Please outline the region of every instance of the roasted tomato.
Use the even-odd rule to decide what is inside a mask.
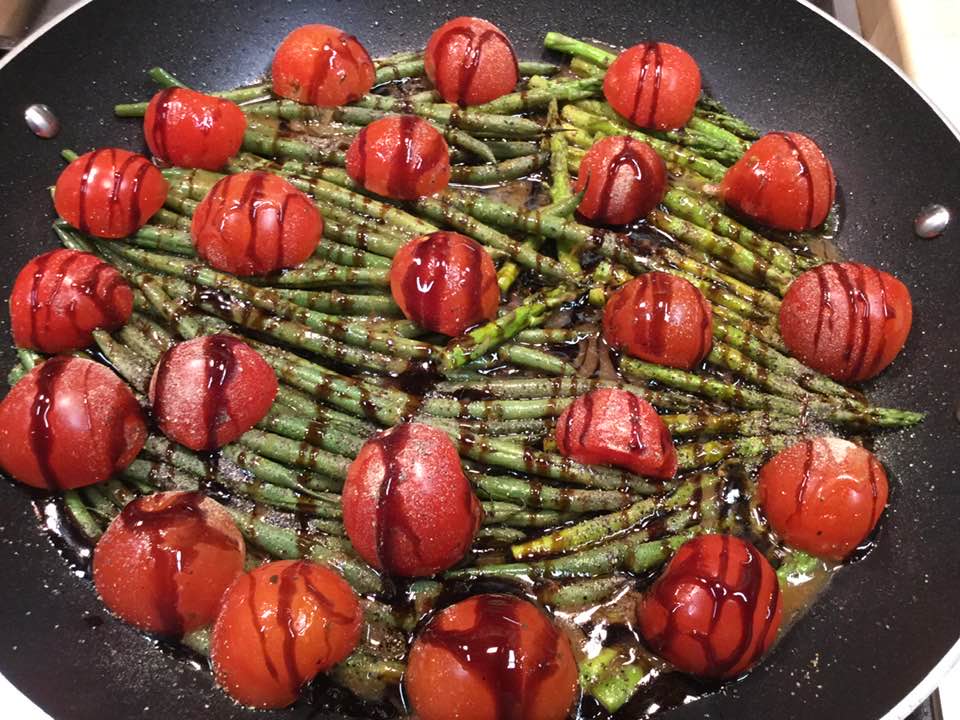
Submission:
[[[108,608],[126,622],[144,630],[165,635],[180,635],[210,624],[216,616],[223,593],[243,570],[245,557],[245,542],[226,510],[216,502],[196,492],[168,492],[139,498],[129,503],[97,542],[93,558],[93,575],[97,591]]]
[[[33,369],[14,386],[0,405],[0,466],[15,479],[34,487],[54,490],[81,487],[103,481],[128,466],[141,450],[147,437],[147,427],[138,403],[129,388],[107,367],[88,360],[57,355]]]
[[[87,234],[103,238],[120,238],[131,234],[144,225],[164,204],[168,189],[168,184],[161,173],[146,157],[119,148],[104,148],[84,154],[70,163],[59,176],[54,193],[54,202],[57,213],[72,226]]]
[[[904,284],[890,274],[865,265],[853,263],[832,263],[819,266],[800,275],[790,286],[782,302],[779,318],[781,334],[791,353],[805,364],[839,381],[858,382],[876,376],[892,362],[904,346],[912,324],[912,305],[909,291]]]
[[[163,433],[169,438],[194,450],[213,450],[231,442],[250,429],[267,414],[279,389],[275,372],[257,352],[239,339],[226,335],[210,335],[180,343],[163,354],[155,370],[149,388],[154,418]]]
[[[686,542],[678,551],[638,606],[639,630],[651,649],[684,672],[708,678],[732,678],[746,671],[768,650],[777,635],[782,615],[782,600],[776,573],[764,556],[749,543],[731,535],[703,535]]]
[[[616,111],[636,125],[645,128],[663,130],[682,127],[690,120],[701,91],[701,75],[698,65],[690,55],[681,48],[662,42],[643,42],[622,52],[609,67],[604,78],[603,90],[605,98]]]
[[[556,424],[556,445],[561,454],[584,464],[608,464],[626,469],[634,473],[660,479],[670,479],[676,474],[678,459],[670,432],[653,407],[645,400],[626,390],[611,388],[600,388],[579,397],[564,410]]]
[[[357,38],[337,28],[320,24],[304,25],[291,32],[279,46],[273,60],[271,72],[274,92],[278,95],[301,103],[330,107],[353,102],[370,91],[375,79],[374,66],[367,51]]]
[[[327,567],[310,562],[289,560],[269,563],[239,577],[225,594],[211,635],[211,660],[217,683],[239,703],[256,708],[281,708],[295,701],[301,688],[317,675],[343,660],[353,651],[359,639],[362,611],[355,593],[342,577]]]
[[[500,299],[495,266],[486,251],[474,240],[454,232],[440,231],[409,240],[396,254],[391,264],[390,281],[392,296],[407,318],[429,330],[451,336],[459,335],[472,325],[493,319],[496,314]]]
[[[627,354],[646,361],[677,368],[692,369],[701,363],[712,347],[712,311],[710,305],[697,288],[683,278],[663,272],[648,272],[628,282],[609,298],[604,310],[603,333],[606,342],[615,348],[623,349]]]
[[[577,209],[582,216],[597,223],[611,225],[627,224],[646,216],[663,199],[666,183],[666,168],[664,162],[648,144],[625,136],[606,137],[596,143],[588,150],[581,163],[575,188],[577,192],[586,191]]]
[[[727,171],[721,185],[721,193],[725,202],[738,212],[756,221],[774,228],[791,231],[801,231],[817,227],[823,223],[834,202],[836,185],[834,173],[829,161],[813,140],[799,133],[787,132],[775,132],[766,135],[754,143],[734,166]]]
[[[442,135],[425,120],[411,115],[386,116],[363,128],[349,147],[346,157],[346,169],[351,178],[368,190],[394,199],[411,200],[439,192],[447,187],[451,174],[448,146]]]
[[[263,275],[303,263],[313,254],[321,238],[323,219],[311,199],[284,179],[269,173],[257,171],[227,176],[217,182],[197,208],[192,219],[191,232],[197,253],[214,268],[238,275]]]
[[[760,504],[770,524],[786,544],[825,559],[838,561],[850,554],[874,529],[886,505],[888,496],[888,481],[883,467],[871,452],[846,440],[822,437],[796,444],[778,454],[764,465],[760,472],[759,491]]]
[[[474,720],[501,720],[505,718],[528,720],[561,720],[567,717],[577,693],[578,672],[569,641],[539,609],[530,603],[510,595],[482,594],[448,607],[436,615],[415,640],[410,652],[404,687],[419,720],[448,720],[453,717]]]
[[[144,133],[149,150],[165,163],[182,167],[218,170],[240,149],[247,125],[245,115],[235,103],[185,88],[173,87],[159,91],[149,103],[144,119]]]
[[[432,575],[456,564],[467,552],[479,527],[482,514],[481,507],[461,467],[457,449],[443,431],[424,424],[405,423],[381,433],[365,443],[349,469],[342,496],[344,525],[352,544],[368,563],[391,574],[411,577]]]
[[[126,323],[132,313],[133,295],[129,286],[115,268],[92,254],[65,249],[58,249],[33,258],[19,273],[14,283],[10,298],[11,328],[16,346],[50,354],[87,347],[92,341],[92,332],[97,329],[116,330]]]
[[[431,35],[426,48],[424,60],[426,74],[442,97],[449,103],[472,105],[488,102],[513,91],[519,80],[517,59],[512,45],[501,30],[488,21],[473,17],[458,17],[443,24]]]

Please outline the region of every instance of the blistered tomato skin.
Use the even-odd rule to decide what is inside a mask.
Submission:
[[[784,297],[779,316],[781,334],[791,354],[808,366],[842,382],[859,382],[876,376],[892,363],[904,346],[912,324],[912,304],[909,291],[903,283],[888,273],[857,263],[828,263],[805,272],[792,283]]]
[[[226,335],[210,335],[180,343],[164,353],[156,367],[149,388],[154,420],[167,437],[194,450],[214,450],[231,442],[250,429],[267,414],[277,394],[278,382],[273,369],[257,352],[239,339]]]
[[[632,356],[646,361],[683,369],[692,369],[701,363],[712,347],[712,311],[710,305],[697,288],[683,278],[662,272],[647,272],[628,282],[608,299],[604,310],[603,335],[608,344]]]
[[[399,250],[393,259],[390,272],[390,283],[392,296],[408,319],[429,330],[456,337],[473,325],[495,318],[500,298],[495,267],[492,260],[482,246],[472,239],[454,232],[440,231],[412,239]]]
[[[257,708],[282,708],[294,702],[303,686],[347,657],[357,646],[363,614],[356,594],[341,576],[327,567],[310,562],[287,560],[269,563],[239,577],[224,595],[211,635],[211,661],[218,684],[240,704]]]
[[[766,135],[755,142],[734,166],[727,171],[721,184],[721,194],[725,202],[737,212],[760,223],[780,230],[801,231],[817,227],[823,223],[835,200],[836,183],[832,165],[814,141],[802,134],[791,132],[774,132]]]
[[[109,609],[126,622],[146,631],[177,637],[210,624],[216,616],[223,593],[243,570],[245,555],[244,540],[226,510],[216,502],[196,492],[167,492],[139,498],[130,502],[98,541],[93,555],[93,575],[98,594]]]
[[[418,423],[404,423],[380,434],[365,443],[349,469],[342,495],[344,526],[353,546],[370,565],[394,575],[410,577],[429,576],[449,568],[461,560],[471,546],[482,517],[481,506],[463,472],[457,450],[447,435],[438,429]]]
[[[750,544],[734,536],[710,534],[697,537],[687,542],[680,548],[638,606],[639,631],[652,650],[684,672],[702,677],[720,679],[733,678],[743,673],[760,659],[776,639],[782,616],[782,599],[776,573],[765,557]]]
[[[446,102],[463,106],[482,104],[514,91],[519,79],[519,74],[516,55],[510,41],[500,29],[488,21],[473,17],[458,17],[443,24],[430,36],[424,56],[426,74]]]
[[[32,259],[19,273],[14,283],[10,298],[11,328],[16,346],[51,354],[84,348],[92,344],[92,332],[97,329],[116,330],[126,323],[132,313],[133,295],[129,286],[115,268],[94,255],[66,249],[58,249]]]
[[[560,720],[566,718],[576,698],[578,686],[577,666],[568,640],[542,611],[530,603],[509,595],[486,594],[475,596],[444,609],[434,617],[415,640],[410,651],[404,688],[419,720],[449,720],[454,717],[473,720]]]
[[[645,42],[634,46],[621,53],[610,66],[605,75],[603,87],[604,96],[615,111],[639,127],[662,130],[680,128],[690,120],[701,91],[701,75],[697,64],[690,55],[680,48],[664,42]]]
[[[301,264],[312,255],[320,241],[324,221],[310,198],[281,177],[269,173],[257,171],[230,175],[217,182],[197,208],[192,219],[191,234],[198,254],[215,269],[243,276],[262,275]]]
[[[799,443],[781,452],[764,465],[759,475],[759,498],[761,507],[771,526],[786,544],[821,558],[834,561],[843,560],[870,535],[882,514],[888,500],[888,480],[883,467],[871,452],[846,440],[822,437]]]
[[[631,223],[645,216],[658,205],[664,196],[666,183],[666,166],[658,154],[646,143],[624,136],[605,137],[588,150],[581,163],[577,181],[574,188],[576,192],[586,191],[577,209],[583,217],[600,224],[619,225]]]
[[[180,167],[219,170],[241,147],[247,124],[244,113],[235,103],[185,88],[174,87],[162,90],[153,97],[148,105],[144,119],[144,135],[150,151],[163,162]]]
[[[396,199],[411,200],[439,192],[447,187],[451,174],[448,146],[442,135],[426,121],[413,115],[401,115],[382,118],[363,128],[351,144],[346,155],[346,170],[352,179],[367,189],[380,195]]]
[[[556,424],[556,444],[560,453],[584,464],[608,464],[623,468],[637,474],[660,479],[669,479],[675,476],[678,463],[677,454],[669,431],[653,407],[647,401],[628,391],[614,388],[601,388],[579,397],[564,410]]]
[[[146,157],[119,148],[103,148],[82,155],[70,163],[59,176],[54,192],[54,202],[57,213],[72,226],[84,233],[102,238],[113,239],[128,236],[140,228],[164,205],[169,185],[160,172]]]
[[[139,405],[127,385],[105,366],[88,360],[57,355],[35,367],[15,385],[0,404],[0,467],[14,479],[37,488],[59,490],[86,486],[105,480],[130,464],[140,451],[147,437],[147,427]]]

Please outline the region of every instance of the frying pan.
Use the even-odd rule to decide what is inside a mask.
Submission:
[[[707,86],[737,114],[763,129],[795,129],[815,137],[832,160],[839,181],[844,217],[839,243],[844,254],[895,273],[912,289],[916,320],[906,352],[867,390],[878,403],[927,410],[929,417],[917,430],[881,436],[876,446],[893,479],[893,498],[882,524],[877,549],[838,575],[822,598],[756,671],[744,680],[662,716],[671,720],[694,718],[903,718],[933,687],[958,653],[960,585],[960,426],[957,419],[960,315],[953,310],[960,276],[960,222],[935,241],[921,241],[912,235],[912,219],[923,205],[938,201],[960,212],[960,141],[920,94],[878,56],[808,6],[789,0],[617,0],[591,3],[580,0],[469,1],[311,0],[213,2],[209,0],[97,0],[64,19],[11,60],[0,74],[0,232],[5,257],[0,272],[0,291],[6,296],[17,269],[32,256],[56,245],[49,226],[53,214],[47,189],[61,169],[60,148],[82,151],[101,145],[143,147],[139,123],[112,119],[114,102],[152,95],[142,70],[159,63],[197,87],[223,88],[256,78],[264,71],[280,38],[300,24],[322,21],[348,29],[377,54],[423,46],[432,28],[458,14],[481,15],[503,27],[523,57],[540,57],[542,36],[550,29],[627,45],[652,37],[681,45],[699,61]],[[45,519],[22,487],[0,481],[0,671],[57,720],[116,718],[340,718],[330,703],[273,713],[252,713],[236,707],[214,687],[208,672],[152,646],[151,641],[106,614],[80,570],[67,564],[40,528]],[[54,142],[34,138],[22,121],[24,107],[38,101],[53,106],[64,128]],[[4,310],[0,324],[0,368],[5,374],[13,360]]]

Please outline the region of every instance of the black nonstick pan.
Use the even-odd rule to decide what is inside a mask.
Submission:
[[[838,242],[844,254],[895,273],[913,292],[915,323],[906,352],[866,390],[880,404],[925,410],[929,418],[914,430],[879,437],[877,450],[893,478],[893,496],[874,552],[836,577],[823,598],[754,673],[714,694],[663,714],[663,718],[842,718],[852,720],[902,717],[929,692],[957,654],[960,628],[960,315],[954,307],[960,285],[960,220],[936,240],[921,240],[913,235],[913,218],[924,205],[939,201],[960,214],[960,141],[917,91],[861,43],[803,4],[789,0],[624,0],[591,3],[578,0],[473,1],[221,0],[94,0],[62,21],[8,61],[0,73],[0,290],[5,298],[17,270],[33,255],[57,245],[49,227],[53,212],[47,190],[62,166],[58,152],[66,146],[82,152],[101,144],[143,148],[140,123],[112,118],[113,103],[151,95],[143,70],[160,63],[196,87],[226,88],[262,75],[279,40],[297,25],[321,21],[348,29],[377,54],[423,46],[432,29],[451,16],[470,14],[487,17],[508,32],[522,58],[541,57],[543,33],[551,29],[622,45],[657,38],[683,46],[699,61],[707,86],[737,114],[763,129],[795,129],[816,138],[831,159],[839,180],[844,219]],[[336,717],[331,711],[305,705],[275,714],[241,710],[214,687],[209,673],[163,650],[105,613],[90,584],[60,556],[41,527],[47,520],[20,486],[0,481],[0,671],[57,720],[117,718],[283,718]],[[38,101],[53,107],[64,127],[55,141],[36,138],[23,123],[24,108]],[[0,369],[5,374],[12,361],[5,307],[0,316]]]

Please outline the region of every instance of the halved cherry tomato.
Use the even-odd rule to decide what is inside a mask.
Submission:
[[[627,224],[647,215],[663,199],[666,183],[666,168],[664,162],[648,144],[625,136],[615,136],[605,138],[594,144],[582,159],[575,188],[577,192],[586,191],[577,209],[579,213],[588,219],[601,224],[616,225]]]
[[[144,119],[144,132],[147,145],[155,156],[167,164],[190,168],[201,168],[214,171],[220,169],[241,147],[247,124],[244,113],[235,103],[185,88],[173,87],[159,91],[149,102]]]
[[[241,534],[224,508],[215,501],[196,492],[167,492],[139,498],[130,502],[98,541],[93,555],[93,575],[98,594],[109,609],[126,622],[146,631],[167,635],[180,635],[210,624],[217,615],[222,595],[244,569],[245,545]]]
[[[776,573],[766,558],[749,543],[734,536],[710,534],[697,537],[681,546],[662,574],[646,594],[638,608],[639,630],[651,649],[684,672],[708,678],[732,678],[744,672],[761,658],[776,638],[782,615],[782,598]]]
[[[147,437],[147,427],[138,403],[128,387],[108,368],[93,361],[57,355],[35,367],[14,386],[0,405],[0,466],[15,479],[34,487],[54,490],[81,487],[103,481],[128,466],[141,450]]]
[[[92,254],[65,249],[57,249],[34,258],[20,271],[14,283],[10,298],[11,327],[14,340],[18,347],[34,349],[46,353],[55,353],[87,347],[92,341],[92,332],[97,329],[116,330],[126,323],[132,313],[133,297],[130,287],[115,268]]]
[[[357,645],[363,614],[355,593],[342,577],[327,567],[310,562],[287,560],[269,563],[239,577],[225,595],[211,635],[211,659],[217,683],[240,704],[260,708],[281,708],[295,701],[301,688],[316,676],[346,658]]]
[[[904,284],[888,273],[858,263],[829,263],[806,271],[791,284],[783,300],[779,316],[781,333],[790,352],[805,364],[840,381],[857,382],[876,376],[889,365],[903,348],[912,325],[912,304],[909,291]]]
[[[786,544],[822,558],[839,561],[849,555],[874,529],[886,505],[888,496],[888,481],[883,467],[871,452],[848,441],[836,438],[818,437],[792,446],[776,455],[761,468],[759,479],[759,500],[764,513],[773,528]]]
[[[436,615],[415,640],[410,652],[404,687],[419,720],[448,720],[453,717],[474,720],[502,720],[507,717],[528,720],[561,720],[567,717],[576,697],[578,684],[577,668],[569,641],[542,611],[530,603],[510,595],[482,594],[448,607]]]
[[[462,105],[476,105],[491,101],[514,90],[519,80],[517,59],[510,41],[498,27],[483,19],[465,16],[449,20],[434,31],[428,42],[424,56],[425,72],[445,101]]]
[[[59,215],[71,225],[84,233],[103,238],[120,238],[131,234],[144,225],[164,204],[169,186],[161,173],[146,157],[119,148],[103,148],[82,155],[70,163],[58,177],[54,193],[54,204]]]

